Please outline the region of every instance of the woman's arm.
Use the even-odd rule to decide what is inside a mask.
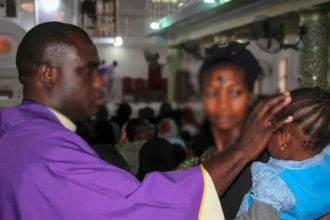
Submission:
[[[330,220],[330,214],[327,215],[319,219],[320,220]]]

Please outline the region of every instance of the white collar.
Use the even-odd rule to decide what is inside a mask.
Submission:
[[[60,121],[62,125],[73,132],[75,132],[77,128],[75,124],[72,121],[62,114],[55,110],[50,108],[48,108],[57,118]]]

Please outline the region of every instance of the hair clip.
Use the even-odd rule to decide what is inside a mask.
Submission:
[[[230,44],[228,43],[221,43],[217,46],[219,46],[219,48],[223,48],[228,46]]]

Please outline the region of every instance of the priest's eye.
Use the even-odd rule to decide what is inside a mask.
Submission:
[[[93,74],[95,70],[96,69],[92,67],[88,67],[86,70],[86,75],[89,77],[91,77]]]

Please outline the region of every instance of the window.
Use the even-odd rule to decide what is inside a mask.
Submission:
[[[287,59],[282,59],[279,61],[278,72],[278,88],[279,92],[285,92],[287,89],[288,67],[288,63]]]

